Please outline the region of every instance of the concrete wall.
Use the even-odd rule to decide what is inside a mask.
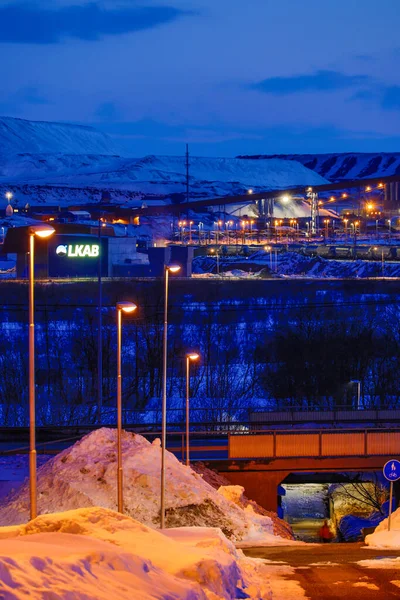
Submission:
[[[108,272],[109,276],[113,276],[113,265],[130,264],[126,261],[136,261],[137,255],[136,243],[137,243],[136,237],[108,237]]]

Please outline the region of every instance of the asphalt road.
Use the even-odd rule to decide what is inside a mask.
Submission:
[[[246,556],[262,558],[284,566],[282,563],[286,563],[295,569],[293,574],[288,574],[285,578],[297,581],[304,590],[306,597],[312,600],[346,599],[357,600],[389,600],[393,598],[400,599],[400,560],[393,562],[396,558],[400,557],[400,551],[388,550],[374,550],[364,547],[362,543],[346,544],[315,544],[304,546],[293,546],[258,548],[248,548],[244,550]],[[376,563],[376,567],[371,568],[357,564],[360,560],[372,560]]]

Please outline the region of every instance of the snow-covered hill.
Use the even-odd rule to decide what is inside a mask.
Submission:
[[[5,155],[11,156],[20,153],[32,154],[37,153],[87,154],[91,153],[108,155],[118,153],[113,140],[105,134],[92,127],[63,123],[32,121],[22,119],[0,116],[0,156]]]
[[[8,118],[0,118],[0,198],[9,188],[21,204],[56,204],[62,206],[98,201],[102,190],[110,191],[112,200],[119,203],[136,204],[143,199],[170,199],[178,194],[183,198],[186,191],[186,165],[184,156],[149,156],[142,158],[128,158],[115,155],[112,144],[106,136],[92,128],[52,123],[40,123]],[[292,160],[272,159],[253,161],[230,158],[214,158],[190,157],[190,199],[245,194],[249,188],[257,191],[327,183],[325,179],[298,162]]]
[[[273,159],[293,160],[300,163],[331,181],[337,181],[349,179],[370,178],[400,174],[400,152],[394,153],[343,153],[329,154],[275,155],[271,156],[259,155],[238,157],[244,159],[265,161],[266,158]]]

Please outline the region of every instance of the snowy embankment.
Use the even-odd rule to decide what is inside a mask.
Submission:
[[[292,539],[291,531],[276,516],[256,513],[256,504],[243,500],[243,489],[237,486],[222,486],[219,491],[206,482],[203,476],[179,462],[173,454],[166,452],[166,523],[168,527],[191,526],[219,527],[227,537],[234,541],[250,541],[255,545],[259,543],[279,543]],[[116,430],[103,428],[87,435],[74,445],[51,459],[38,470],[38,513],[43,514],[96,506],[115,510],[117,505],[117,493],[116,489],[117,475]],[[159,527],[161,447],[158,439],[151,443],[138,434],[123,432],[122,441],[124,484],[124,512],[147,526]],[[27,481],[10,496],[0,509],[0,525],[16,525],[29,521],[29,486]],[[274,535],[279,530],[279,536]]]
[[[304,594],[298,583],[281,578],[274,568],[258,560],[247,558],[217,529],[195,528],[172,529],[162,532],[152,530],[130,517],[99,507],[40,516],[26,525],[0,528],[0,598],[22,600],[28,596],[33,600],[48,598],[86,600],[132,599],[139,600],[199,600],[268,599],[305,598]],[[286,566],[283,575],[289,575],[293,570]]]
[[[365,543],[369,546],[380,548],[393,548],[400,549],[400,507],[397,510],[393,512],[391,519],[391,530],[388,532],[388,518],[381,521],[372,534],[366,536]]]
[[[275,272],[275,256],[271,258],[270,253],[263,250],[255,253],[249,257],[241,256],[227,258],[219,257],[219,272],[227,276],[248,277],[250,272],[251,277],[265,276],[265,269],[273,275],[297,277],[318,278],[376,278],[382,277],[382,263],[378,260],[343,260],[327,259],[319,256],[311,257],[298,252],[285,252],[277,254],[277,263]],[[193,260],[193,271],[195,275],[202,275],[216,272],[216,259],[211,256],[199,256]],[[383,268],[384,277],[400,277],[400,262],[391,262],[385,261]],[[274,269],[271,272],[271,261]]]

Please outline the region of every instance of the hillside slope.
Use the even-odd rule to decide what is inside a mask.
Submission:
[[[118,153],[113,140],[103,133],[92,127],[63,123],[32,121],[22,119],[0,116],[0,156],[24,153],[32,154],[37,153],[50,154],[54,153],[71,154],[104,154],[108,155]]]
[[[130,204],[154,198],[168,201],[173,197],[184,197],[186,190],[186,165],[184,156],[149,156],[141,158],[129,158],[116,155],[112,144],[108,137],[92,128],[66,124],[33,122],[16,119],[0,117],[0,198],[9,188],[21,204],[54,204],[62,206],[99,201],[103,189],[111,192],[112,201]],[[256,191],[277,189],[326,183],[326,179],[294,160],[270,159],[253,161],[230,158],[211,158],[190,156],[190,199],[245,194],[250,188]]]
[[[292,160],[300,163],[319,174],[323,177],[333,182],[347,179],[372,178],[400,174],[400,152],[394,153],[344,153],[322,154],[305,154],[273,155],[269,156],[265,155],[241,156],[242,159],[255,160],[275,159]]]

